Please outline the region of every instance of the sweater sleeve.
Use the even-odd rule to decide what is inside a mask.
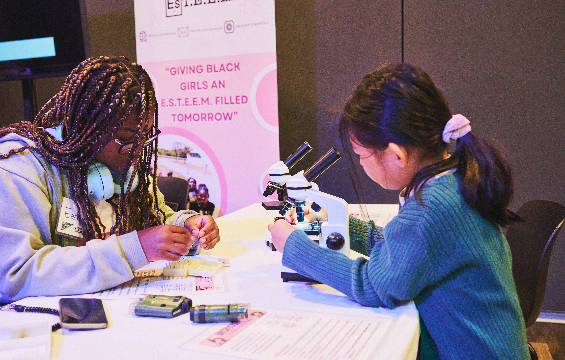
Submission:
[[[0,162],[0,224],[0,302],[10,302],[29,296],[52,295],[67,295],[89,293],[113,287],[133,278],[133,270],[148,263],[135,232],[119,236],[113,235],[105,240],[92,240],[82,247],[69,246],[65,247],[57,245],[63,238],[54,232],[59,212],[54,196],[55,191],[62,200],[64,181],[55,177],[56,190],[47,185],[46,178],[53,169],[44,169],[31,152],[27,151],[13,156]]]
[[[383,228],[375,225],[375,223],[371,220],[367,222],[363,221],[352,216],[349,216],[349,223],[350,248],[355,251],[364,255],[370,255],[372,249],[376,243],[384,238],[383,232]]]
[[[370,259],[360,258],[353,260],[342,254],[319,246],[312,241],[300,230],[294,231],[287,240],[283,254],[283,265],[288,267],[303,275],[326,284],[345,294],[361,304],[367,306],[392,308],[405,301],[412,299],[433,282],[433,274],[421,271],[422,268],[430,268],[427,264],[429,260],[424,242],[417,226],[410,226],[401,223],[396,217],[385,229],[384,238],[376,242],[371,252]],[[393,229],[388,230],[391,224]]]

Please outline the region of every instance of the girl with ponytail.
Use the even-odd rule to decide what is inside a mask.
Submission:
[[[512,275],[510,250],[501,228],[520,219],[508,209],[513,190],[510,168],[502,153],[472,132],[469,120],[460,114],[453,115],[445,99],[426,72],[408,63],[384,65],[365,76],[346,102],[339,126],[343,145],[350,144],[364,170],[371,179],[386,189],[399,190],[400,212],[384,228],[350,217],[350,240],[352,249],[370,256],[353,260],[337,252],[317,246],[302,232],[281,219],[269,227],[275,247],[283,253],[283,264],[303,275],[331,286],[363,305],[393,308],[412,299],[419,311],[421,332],[418,357],[422,359],[529,359],[525,327]],[[322,259],[313,267],[312,259]]]

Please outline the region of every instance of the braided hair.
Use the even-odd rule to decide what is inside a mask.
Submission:
[[[112,57],[105,56],[84,60],[69,74],[59,92],[43,106],[32,122],[20,122],[0,129],[0,138],[12,132],[34,141],[37,147],[25,146],[0,155],[0,160],[27,150],[33,151],[67,174],[70,194],[77,206],[84,239],[105,238],[105,229],[96,211],[94,203],[88,198],[87,178],[89,166],[94,160],[99,151],[111,141],[126,119],[137,115],[138,122],[134,140],[120,181],[121,192],[113,204],[118,207],[116,221],[109,233],[123,234],[163,223],[163,212],[157,207],[155,174],[151,172],[151,162],[153,158],[153,169],[157,164],[157,140],[144,147],[146,140],[154,135],[158,129],[157,106],[153,84],[147,72],[139,65],[122,56]],[[126,184],[128,169],[134,164],[131,180],[138,174],[139,185],[131,192],[132,181]],[[58,140],[44,129],[62,125],[62,141]],[[153,181],[151,186],[150,175]]]

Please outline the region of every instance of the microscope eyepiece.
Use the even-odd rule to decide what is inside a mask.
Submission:
[[[337,161],[341,156],[339,152],[334,148],[332,148],[323,156],[318,160],[309,168],[304,172],[304,176],[308,182],[312,182],[320,175]]]
[[[308,142],[304,142],[299,148],[284,161],[284,164],[290,169],[308,153],[312,150],[312,148]]]

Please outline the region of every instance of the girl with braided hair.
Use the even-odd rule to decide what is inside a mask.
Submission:
[[[400,191],[400,207],[398,215],[383,228],[350,216],[349,227],[351,248],[370,257],[353,260],[342,254],[316,245],[305,234],[282,219],[269,226],[275,248],[283,253],[282,264],[301,274],[329,285],[365,306],[394,308],[413,299],[420,317],[419,359],[529,359],[525,327],[511,269],[511,254],[501,227],[520,219],[508,207],[513,191],[511,171],[502,153],[472,132],[469,120],[460,114],[452,115],[446,100],[426,72],[407,63],[385,65],[365,75],[346,103],[340,119],[341,145],[349,145],[366,173],[372,180],[387,189]]]
[[[188,253],[195,240],[205,249],[211,249],[219,240],[218,228],[211,216],[203,216],[190,211],[173,212],[166,204],[157,187],[156,176],[149,170],[157,165],[157,138],[158,132],[157,106],[153,85],[149,76],[142,67],[123,57],[99,57],[85,60],[70,73],[58,94],[49,100],[32,122],[22,122],[0,129],[0,293],[0,302],[9,302],[28,296],[82,294],[110,288],[133,278],[133,271],[155,260],[177,260]],[[78,219],[79,225],[75,233],[70,233],[60,219]]]

